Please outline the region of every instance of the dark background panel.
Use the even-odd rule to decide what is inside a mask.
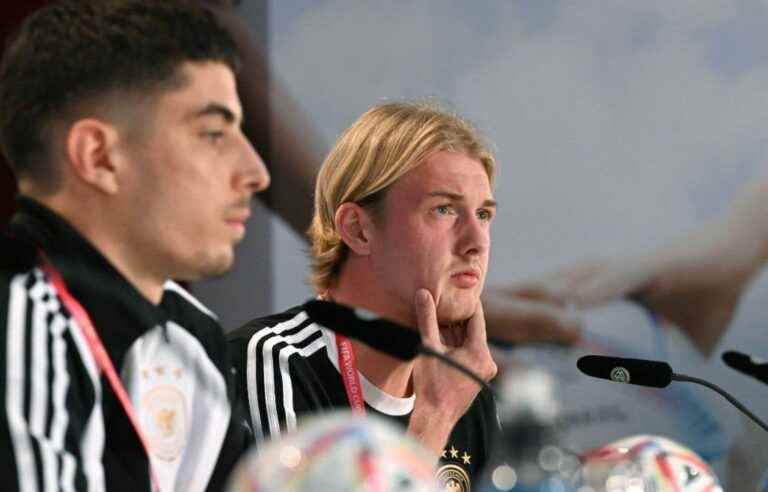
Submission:
[[[24,2],[9,2],[3,3],[0,7],[0,39],[4,50],[9,39],[18,27],[23,19],[32,12],[49,2],[45,0],[28,0]],[[5,224],[8,220],[15,209],[16,184],[8,163],[0,153],[0,224]]]

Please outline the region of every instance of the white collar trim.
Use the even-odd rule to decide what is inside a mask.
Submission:
[[[358,370],[360,380],[363,392],[365,402],[372,408],[381,413],[392,416],[399,416],[408,415],[413,409],[415,401],[415,394],[404,398],[396,397],[389,394],[380,389],[372,383]],[[330,361],[339,373],[338,356],[335,334],[326,328],[321,326],[321,330],[327,347],[326,353]]]

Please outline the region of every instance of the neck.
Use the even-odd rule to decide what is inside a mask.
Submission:
[[[383,318],[408,326],[414,326],[411,306],[390,298],[377,287],[377,282],[363,271],[359,270],[353,259],[349,258],[343,267],[336,286],[328,290],[329,297],[335,302],[370,311]],[[384,392],[396,397],[405,397],[412,394],[412,383],[411,379],[414,362],[397,359],[356,341],[351,340],[359,370],[368,380]]]
[[[163,285],[167,279],[153,274],[141,268],[141,258],[137,263],[131,255],[126,253],[120,245],[105,239],[99,238],[94,235],[90,237],[86,235],[89,240],[108,260],[117,271],[144,297],[150,302],[155,305],[159,305],[161,301],[163,293]]]
[[[395,397],[407,397],[413,394],[412,381],[413,361],[404,361],[394,358],[355,340],[350,340],[352,344],[359,371],[378,388],[388,394]]]
[[[54,197],[33,197],[62,217],[81,235],[93,245],[128,282],[144,297],[151,303],[156,305],[160,303],[166,278],[154,274],[142,265],[148,264],[127,245],[132,243],[120,239],[119,234],[113,232],[114,223],[103,223],[103,219],[109,221],[96,211],[104,210],[103,205],[98,205],[82,200],[75,207],[69,206],[67,201]]]

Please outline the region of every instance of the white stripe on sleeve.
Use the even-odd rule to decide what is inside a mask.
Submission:
[[[262,367],[262,374],[257,374],[257,356],[256,349],[257,345],[264,337],[283,332],[299,325],[307,319],[307,314],[302,311],[293,318],[270,328],[265,328],[258,331],[252,336],[247,345],[246,372],[246,380],[249,405],[253,428],[259,440],[263,439],[262,417],[259,408],[259,402],[260,396],[258,390],[257,378],[262,378],[264,385],[264,396],[268,407],[275,407],[275,398],[274,377],[266,378],[265,367]],[[273,417],[268,415],[268,422],[270,422],[270,431],[272,431],[271,421]],[[267,358],[271,367],[271,358]],[[278,428],[275,435],[280,433]]]
[[[81,465],[88,482],[88,490],[93,492],[106,490],[102,458],[104,450],[105,434],[103,414],[101,405],[102,397],[102,390],[98,371],[93,357],[80,329],[74,320],[70,319],[68,325],[68,330],[74,341],[82,362],[88,373],[94,392],[94,406],[85,426],[80,442]]]
[[[63,334],[67,326],[66,319],[62,316],[56,316],[51,326],[51,332],[53,336],[52,348],[53,370],[53,387],[52,391],[53,407],[53,415],[51,427],[51,440],[56,449],[63,450],[66,431],[69,421],[69,417],[66,405],[66,397],[69,386],[70,378],[67,369],[67,347],[63,338]]]
[[[43,474],[43,491],[54,492],[58,489],[58,465],[57,450],[48,438],[45,427],[50,404],[48,389],[49,356],[48,347],[49,334],[48,317],[51,313],[44,298],[46,291],[48,295],[53,295],[52,289],[41,281],[36,283],[31,294],[32,303],[30,364],[30,387],[31,391],[29,424],[31,434],[37,437]]]
[[[274,381],[274,360],[272,354],[275,345],[284,341],[287,345],[281,348],[278,353],[278,358],[280,366],[280,375],[283,391],[283,401],[286,414],[286,422],[288,413],[293,414],[293,424],[295,428],[295,412],[293,407],[292,390],[292,385],[287,363],[287,356],[298,351],[293,344],[297,344],[320,330],[316,324],[311,324],[295,334],[286,337],[276,336],[266,341],[263,347],[264,367],[264,378],[268,381]],[[274,389],[265,395],[266,404],[271,434],[276,435],[280,433],[277,403],[277,395]],[[279,357],[281,357],[283,352],[287,352],[285,365]],[[291,395],[290,401],[286,396],[286,387]],[[288,427],[289,431],[293,427]]]
[[[29,275],[25,274],[13,277],[10,284],[8,317],[6,331],[7,342],[6,351],[7,368],[6,369],[7,379],[4,383],[6,388],[6,411],[16,463],[19,490],[25,492],[34,492],[38,490],[38,480],[35,463],[35,458],[31,446],[27,422],[24,416],[24,391],[27,386],[24,370],[25,364],[25,337],[26,333],[25,318],[27,306],[27,293],[24,287]]]
[[[282,349],[279,354],[279,362],[280,372],[283,383],[283,401],[286,417],[286,430],[293,431],[296,427],[296,415],[293,403],[293,393],[292,382],[289,371],[288,359],[292,354],[298,352],[302,357],[307,357],[325,346],[325,340],[321,337],[302,349],[297,349],[292,346],[287,346]],[[297,335],[309,330],[309,334],[301,340],[306,338],[319,328],[316,324],[312,324]]]

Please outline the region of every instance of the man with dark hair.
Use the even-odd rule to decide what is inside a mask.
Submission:
[[[30,16],[6,50],[0,68],[0,147],[15,172],[20,192],[19,209],[2,241],[0,264],[0,399],[3,403],[0,431],[0,472],[10,490],[148,490],[202,490],[219,486],[242,446],[225,344],[218,324],[208,310],[169,278],[192,280],[225,272],[233,262],[233,246],[243,237],[251,196],[269,185],[269,174],[241,130],[242,112],[234,77],[238,59],[234,42],[209,13],[195,5],[166,0],[61,1]]]

